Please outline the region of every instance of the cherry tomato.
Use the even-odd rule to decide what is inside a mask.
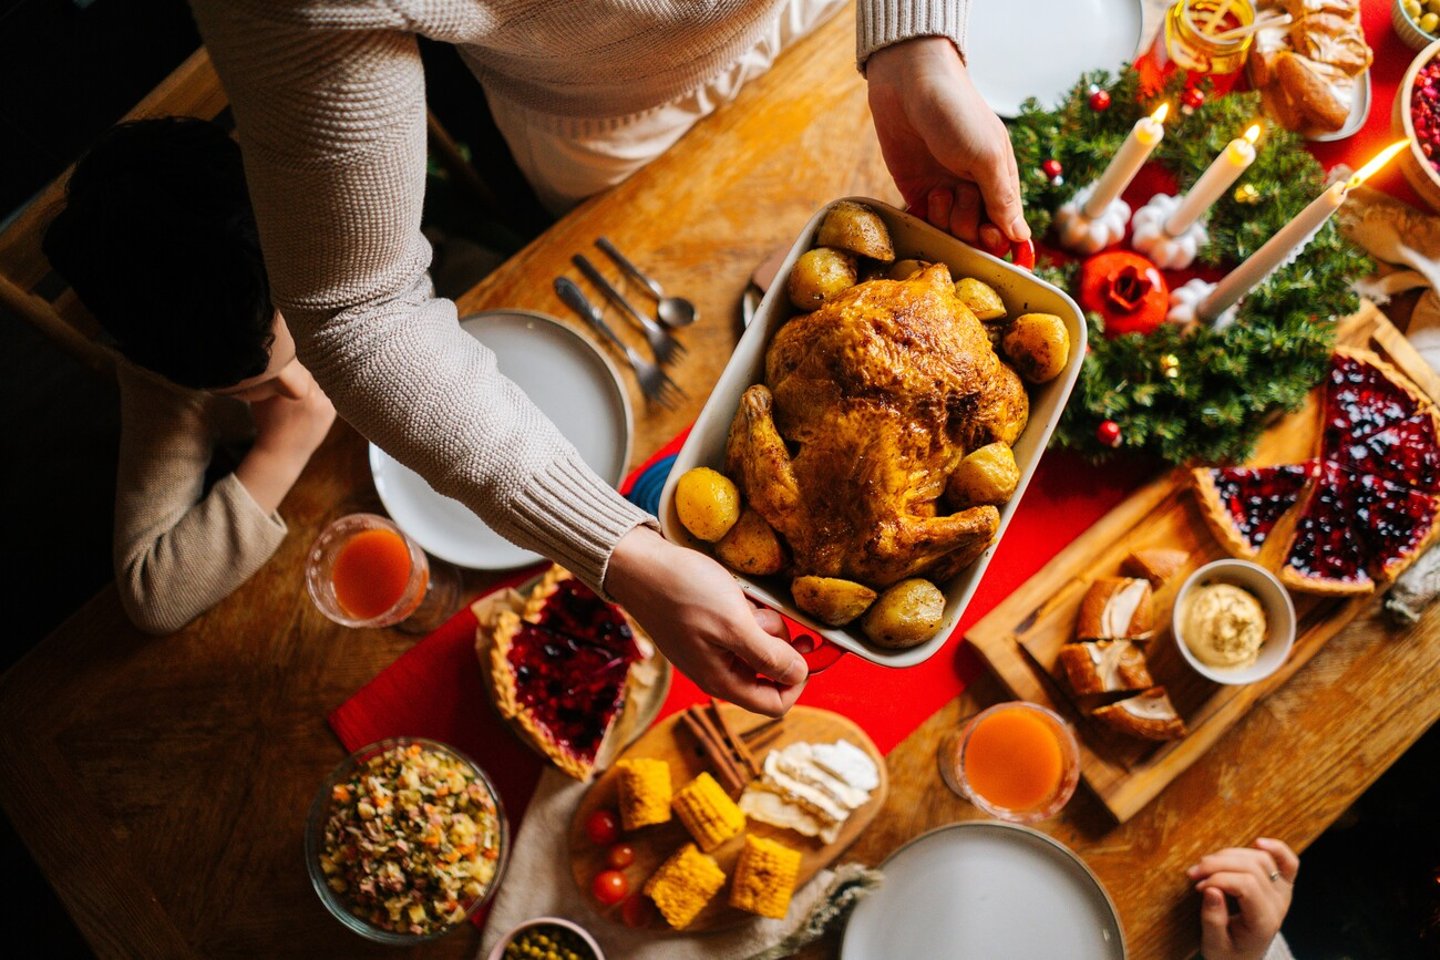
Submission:
[[[608,907],[619,903],[629,895],[629,883],[624,874],[616,870],[606,870],[597,874],[592,882],[592,892],[598,901]]]
[[[635,850],[630,844],[620,843],[611,847],[607,852],[606,861],[609,866],[618,870],[629,866],[635,861]]]
[[[621,909],[622,919],[627,926],[633,928],[642,928],[650,925],[654,916],[654,910],[649,899],[641,894],[636,894],[625,901]]]
[[[584,825],[584,829],[589,841],[597,846],[608,846],[616,842],[620,835],[620,826],[618,816],[614,811],[607,809],[597,809],[588,816]]]

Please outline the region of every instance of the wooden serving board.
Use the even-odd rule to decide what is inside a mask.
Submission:
[[[797,889],[836,859],[872,821],[883,805],[889,789],[885,761],[871,740],[853,721],[833,712],[796,705],[786,716],[777,734],[754,753],[761,762],[767,752],[797,742],[828,743],[843,739],[864,750],[878,766],[879,783],[866,804],[852,813],[834,843],[827,844],[789,830],[750,820],[746,832],[776,840],[802,853]],[[590,894],[592,878],[606,868],[605,849],[591,844],[584,832],[585,819],[596,809],[618,810],[618,781],[613,766],[596,780],[579,803],[570,824],[568,842],[573,877],[593,908],[614,922],[621,923],[620,907],[603,907]],[[660,722],[621,754],[621,758],[640,757],[665,760],[670,765],[673,788],[677,790],[708,768],[699,746],[675,714]],[[623,840],[635,847],[636,861],[624,871],[633,894],[639,894],[646,880],[676,850],[693,839],[677,818],[623,835]],[[755,916],[728,906],[729,880],[683,932],[689,933],[730,928]],[[728,704],[719,705],[732,729],[743,733],[769,720]],[[710,853],[731,879],[743,844],[743,833]],[[655,911],[651,925],[660,932],[670,929]]]
[[[1328,639],[1378,595],[1342,599],[1292,592],[1297,614],[1297,638],[1290,658],[1279,671],[1263,681],[1243,686],[1220,686],[1200,676],[1184,663],[1169,629],[1175,593],[1189,572],[1227,554],[1210,533],[1191,488],[1189,470],[1176,469],[1136,492],[1067,547],[970,630],[966,638],[1014,696],[1054,708],[1075,725],[1081,743],[1081,778],[1120,823],[1132,817],[1202,754],[1257,702],[1299,670]],[[1145,645],[1151,673],[1165,687],[1190,732],[1182,740],[1159,744],[1123,736],[1088,718],[1089,710],[1116,696],[1077,696],[1071,691],[1057,665],[1059,647],[1073,639],[1080,602],[1093,579],[1117,575],[1130,552],[1152,546],[1187,551],[1185,568],[1155,591],[1156,635]],[[1338,324],[1338,343],[1368,348],[1382,355],[1440,402],[1440,388],[1432,371],[1375,306],[1366,301],[1359,312]],[[1294,463],[1312,456],[1318,440],[1320,391],[1316,389],[1299,412],[1280,418],[1261,438],[1251,465]],[[1261,562],[1274,568],[1281,558],[1262,553]],[[1287,539],[1279,529],[1271,539],[1279,546]]]

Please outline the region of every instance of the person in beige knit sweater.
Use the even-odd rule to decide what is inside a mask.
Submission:
[[[134,122],[110,130],[76,166],[67,186],[67,203],[47,229],[43,250],[117,344],[122,423],[116,494],[114,556],[119,597],[130,619],[147,633],[172,633],[226,597],[267,561],[287,533],[277,508],[335,419],[334,407],[296,357],[294,341],[272,303],[237,144],[214,123],[172,118]]]
[[[727,572],[710,558],[664,541],[650,516],[624,500],[589,468],[525,395],[497,371],[494,355],[458,328],[454,303],[433,297],[426,274],[432,253],[419,230],[425,161],[424,84],[415,35],[454,44],[474,71],[523,168],[557,207],[629,174],[727,97],[786,41],[837,7],[826,0],[598,0],[580,5],[536,0],[383,0],[337,4],[320,0],[191,0],[197,22],[233,106],[276,304],[293,327],[301,357],[350,424],[509,539],[557,561],[636,617],[672,661],[707,691],[759,712],[779,715],[798,698],[807,673],[803,658],[786,643],[778,615],[751,607]],[[1006,131],[969,84],[962,55],[968,0],[858,0],[857,61],[869,74],[877,131],[888,163],[909,203],[968,240],[986,217],[1013,240],[1027,236]]]

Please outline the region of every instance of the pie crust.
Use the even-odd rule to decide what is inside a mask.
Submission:
[[[634,666],[645,658],[637,627],[621,609],[602,600],[565,569],[553,565],[530,594],[521,613],[506,609],[495,615],[490,652],[490,672],[496,707],[504,717],[514,722],[528,739],[565,773],[579,780],[588,779],[625,702]]]

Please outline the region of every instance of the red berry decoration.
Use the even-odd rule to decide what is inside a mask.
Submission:
[[[624,874],[616,870],[605,870],[595,876],[592,882],[592,892],[598,902],[607,906],[612,906],[621,902],[629,895],[629,882]]]
[[[1106,337],[1111,337],[1134,332],[1149,334],[1164,320],[1169,310],[1169,286],[1156,266],[1146,258],[1128,251],[1113,251],[1092,256],[1081,266],[1079,300],[1083,309],[1101,314],[1104,320]]]
[[[1193,111],[1198,109],[1205,103],[1205,97],[1204,93],[1201,89],[1192,87],[1184,91],[1181,97],[1181,104],[1183,108],[1189,111]]]
[[[636,855],[633,846],[621,842],[609,848],[606,857],[607,864],[614,869],[623,869],[633,864]]]
[[[636,894],[625,901],[621,909],[622,919],[626,926],[633,928],[642,928],[650,925],[655,916],[655,911],[649,899],[641,894]]]
[[[1097,112],[1104,112],[1110,108],[1112,101],[1110,93],[1103,89],[1096,89],[1091,92],[1088,103],[1091,109]]]
[[[1053,158],[1044,161],[1041,165],[1042,171],[1046,177],[1052,180],[1061,176],[1063,172],[1063,168],[1059,161]]]
[[[1121,441],[1121,431],[1119,425],[1115,421],[1106,419],[1097,426],[1096,435],[1098,442],[1107,447],[1114,448],[1119,446]]]
[[[616,811],[601,808],[594,811],[587,817],[583,827],[588,839],[597,846],[608,846],[615,843],[619,839],[620,833],[620,823]]]

